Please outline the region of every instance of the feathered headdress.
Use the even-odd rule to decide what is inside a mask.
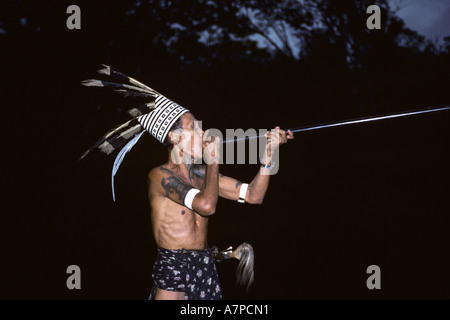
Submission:
[[[132,108],[128,112],[132,119],[110,130],[81,156],[80,160],[85,157],[88,153],[97,148],[106,154],[110,154],[117,149],[124,146],[116,157],[113,167],[112,174],[112,187],[113,199],[115,202],[114,183],[114,177],[125,155],[137,142],[143,133],[147,131],[159,141],[163,143],[171,127],[182,114],[189,111],[164,96],[153,89],[107,65],[101,65],[103,68],[97,71],[100,74],[110,76],[115,82],[103,81],[95,79],[90,79],[81,81],[81,85],[92,87],[106,87],[126,97],[139,97],[147,99],[148,102]]]

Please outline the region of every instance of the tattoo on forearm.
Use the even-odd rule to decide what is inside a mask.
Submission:
[[[239,181],[237,181],[236,185],[236,189],[243,183]]]

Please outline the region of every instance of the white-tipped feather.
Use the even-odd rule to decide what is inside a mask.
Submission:
[[[107,139],[117,132],[124,128],[128,126],[130,122],[134,120],[135,119],[132,119],[122,124],[117,127],[106,133],[103,137],[104,140]]]
[[[81,156],[80,160],[84,158],[87,154],[98,147],[103,152],[109,154],[125,143],[134,135],[143,129],[136,119],[138,117],[151,111],[155,108],[155,100],[160,94],[155,90],[107,65],[102,64],[100,69],[96,73],[108,76],[116,82],[104,81],[96,79],[89,79],[81,81],[81,84],[88,87],[107,87],[120,94],[126,97],[134,97],[145,98],[148,102],[133,108],[127,111],[134,119],[128,121],[116,127],[108,132]],[[136,120],[136,124],[130,122]]]
[[[108,155],[112,153],[115,149],[108,141],[104,141],[98,148],[101,150],[99,151],[106,153]]]
[[[110,148],[113,148],[109,143],[107,140],[115,134],[122,130],[128,126],[129,126],[132,121],[135,121],[135,119],[132,119],[120,125],[109,131],[92,146],[85,152],[83,154],[80,158],[79,160],[83,159],[86,155],[94,149],[98,147],[101,151],[106,153],[108,154],[115,150],[114,149],[110,150]],[[109,147],[105,145],[108,143]]]
[[[136,125],[127,130],[120,134],[120,138],[121,137],[125,139],[129,139],[130,138],[143,129],[141,125],[140,124],[136,124]]]
[[[151,98],[155,98],[152,94],[148,93],[145,93],[134,91],[122,89],[111,89],[114,91],[120,94],[124,97],[134,97]]]
[[[157,95],[153,90],[149,90],[145,89],[132,85],[124,84],[113,82],[102,81],[97,79],[87,79],[82,81],[81,80],[81,84],[85,86],[92,87],[92,86],[97,87],[110,87],[114,89],[115,90],[130,90],[147,94],[151,97],[156,97]]]
[[[127,111],[128,114],[134,118],[135,118],[145,113],[149,112],[155,108],[155,102],[150,102],[131,109]]]
[[[106,75],[110,76],[111,74],[111,67],[103,64],[100,65],[105,68],[97,70],[97,73]]]

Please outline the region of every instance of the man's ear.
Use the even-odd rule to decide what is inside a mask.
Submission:
[[[183,137],[182,132],[183,131],[178,129],[176,130],[171,131],[168,133],[169,139],[174,146],[181,142]]]

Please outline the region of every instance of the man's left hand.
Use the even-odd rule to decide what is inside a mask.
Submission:
[[[275,150],[277,148],[281,145],[287,143],[288,140],[294,139],[294,134],[289,130],[286,131],[279,128],[281,127],[277,126],[275,128],[270,131],[266,133],[267,141],[266,148],[266,152],[267,156],[271,157],[271,151]]]

